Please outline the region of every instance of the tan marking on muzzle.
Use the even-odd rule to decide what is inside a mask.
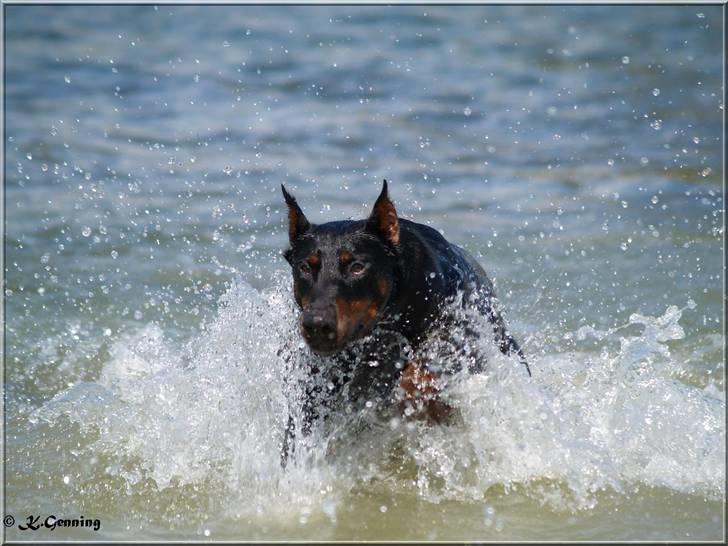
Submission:
[[[347,300],[341,297],[336,297],[336,310],[337,340],[340,342],[349,337],[358,330],[358,325],[371,326],[378,313],[378,306],[376,302],[368,299]]]

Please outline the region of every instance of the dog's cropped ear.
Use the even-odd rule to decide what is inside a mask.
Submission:
[[[296,239],[310,229],[311,226],[297,202],[291,194],[290,195],[282,184],[281,187],[285,201],[288,207],[289,233],[289,241],[292,245]]]
[[[388,195],[387,182],[385,178],[381,192],[375,203],[374,207],[367,223],[367,229],[383,238],[395,246],[399,244],[399,223],[395,207]]]

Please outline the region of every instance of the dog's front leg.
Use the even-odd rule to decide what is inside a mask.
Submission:
[[[452,411],[451,407],[440,399],[440,392],[439,377],[418,360],[414,359],[407,364],[403,370],[400,379],[400,387],[403,392],[403,398],[400,407],[405,417],[420,420],[425,420],[430,424],[440,424],[446,421]]]
[[[280,459],[281,465],[284,469],[287,465],[289,457],[292,456],[295,446],[295,422],[293,416],[289,413],[282,443],[280,447]]]
[[[281,466],[285,468],[289,460],[295,452],[298,433],[302,437],[308,436],[311,432],[312,425],[318,417],[316,406],[320,403],[320,388],[312,385],[308,385],[304,387],[302,403],[299,418],[295,418],[291,408],[289,407],[287,424],[284,433],[283,440],[280,447],[281,461]]]

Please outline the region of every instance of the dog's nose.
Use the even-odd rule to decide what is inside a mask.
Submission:
[[[334,307],[319,307],[312,308],[304,312],[302,318],[302,325],[304,330],[311,341],[332,342],[336,339],[336,316]]]

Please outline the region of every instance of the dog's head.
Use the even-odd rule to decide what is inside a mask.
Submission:
[[[395,207],[389,198],[385,179],[382,190],[368,219],[359,221],[337,221],[318,225],[310,224],[295,199],[281,186],[288,210],[290,248],[283,253],[292,268],[295,301],[301,310],[300,321],[302,335],[313,351],[323,355],[333,355],[350,342],[370,333],[380,318],[392,294],[398,267],[399,239],[399,223]]]

